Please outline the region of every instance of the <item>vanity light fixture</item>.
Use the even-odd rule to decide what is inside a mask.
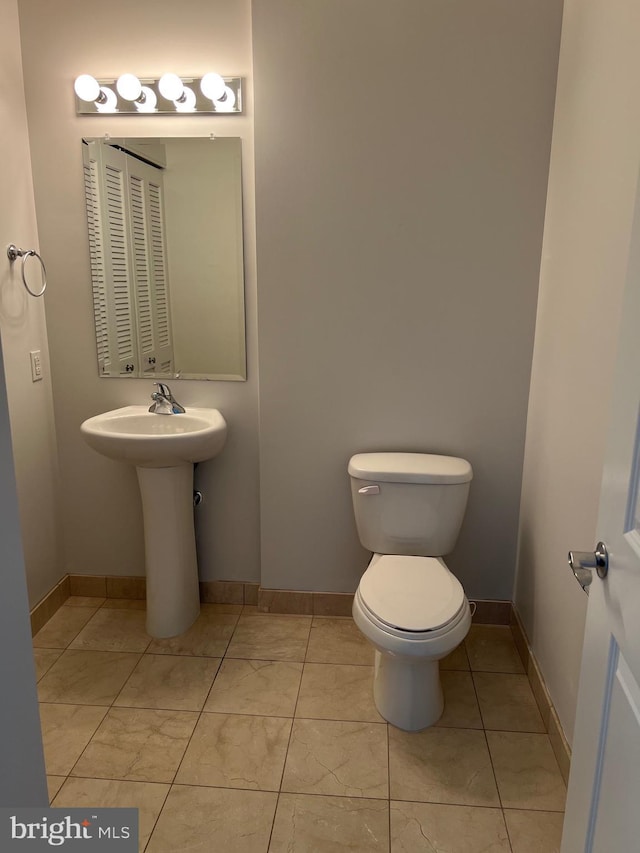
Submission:
[[[105,79],[99,80],[88,74],[82,74],[75,80],[74,89],[76,96],[76,111],[78,115],[94,115],[98,113],[121,114],[147,113],[152,114],[221,114],[242,113],[242,77],[224,77],[214,72],[210,72],[201,77],[181,77],[173,73],[166,73],[159,78],[140,78],[128,72],[115,79]]]

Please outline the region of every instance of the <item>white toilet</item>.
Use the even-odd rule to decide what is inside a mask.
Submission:
[[[359,628],[375,647],[374,701],[379,712],[388,722],[404,730],[417,731],[432,725],[440,718],[444,707],[438,662],[462,642],[471,626],[471,610],[461,585],[441,558],[453,550],[463,520],[472,473],[471,465],[464,459],[437,455],[392,452],[356,454],[348,465],[356,523],[360,541],[373,555],[356,592],[353,605],[353,617]]]

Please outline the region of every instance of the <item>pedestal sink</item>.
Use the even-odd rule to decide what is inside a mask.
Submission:
[[[190,408],[183,414],[162,415],[149,412],[146,406],[129,406],[101,414],[84,421],[81,426],[81,434],[88,445],[104,456],[136,466],[143,508],[147,600],[147,631],[151,636],[160,638],[179,635],[188,629],[198,616],[200,607],[193,513],[193,463],[213,458],[222,450],[226,439],[226,421],[217,409]]]

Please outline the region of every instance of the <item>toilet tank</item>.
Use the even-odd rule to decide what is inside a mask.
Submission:
[[[362,546],[375,553],[424,556],[446,556],[454,548],[464,516],[470,483],[473,475],[470,463],[462,458],[428,454],[391,452],[357,454],[350,459],[348,467],[356,524]]]

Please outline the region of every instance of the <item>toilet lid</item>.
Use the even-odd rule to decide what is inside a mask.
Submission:
[[[435,630],[452,620],[464,603],[464,591],[458,580],[437,558],[412,556],[384,555],[368,568],[360,581],[359,590],[363,603],[381,621],[393,627],[408,631],[422,631]]]

